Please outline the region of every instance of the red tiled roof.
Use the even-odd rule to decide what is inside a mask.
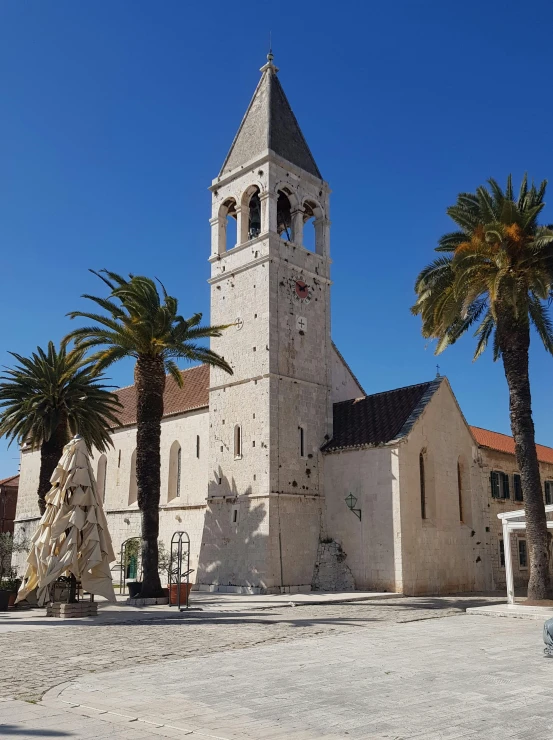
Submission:
[[[10,487],[15,488],[17,488],[19,484],[19,474],[17,474],[1,480],[0,481],[0,486]]]
[[[470,428],[479,446],[505,453],[515,455],[515,446],[513,437],[477,427],[471,426]],[[542,445],[536,444],[537,455],[539,461],[553,464],[553,448],[547,447]]]
[[[209,365],[200,365],[181,372],[184,384],[180,389],[172,376],[167,376],[164,398],[164,417],[197,409],[208,407],[209,403]],[[116,393],[123,407],[120,413],[121,424],[125,426],[135,424],[137,415],[136,409],[137,403],[135,386],[133,385],[118,390]]]

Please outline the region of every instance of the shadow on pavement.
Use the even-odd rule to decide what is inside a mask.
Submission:
[[[16,725],[0,725],[0,736],[5,735],[13,737],[17,735],[43,737],[75,737],[75,733],[69,732],[45,729],[34,729]]]
[[[55,621],[49,620],[17,618],[0,618],[0,633],[3,627],[12,626],[21,628],[30,627],[41,629],[61,627],[96,627],[145,625],[208,624],[234,624],[247,623],[268,625],[282,623],[292,626],[342,625],[359,626],[373,622],[388,621],[390,612],[396,612],[400,617],[399,621],[408,621],[409,612],[420,612],[414,619],[437,618],[440,612],[464,612],[467,607],[476,607],[504,603],[506,598],[494,595],[459,595],[428,597],[402,597],[390,599],[318,604],[294,604],[292,596],[290,603],[264,609],[253,609],[249,611],[242,609],[217,611],[213,609],[192,608],[188,611],[158,614],[152,613],[125,615],[123,611],[108,617],[100,614],[99,618],[71,619]],[[348,616],[339,616],[343,611],[349,611]],[[308,618],[304,616],[307,610],[311,612]],[[379,611],[383,616],[374,613]]]

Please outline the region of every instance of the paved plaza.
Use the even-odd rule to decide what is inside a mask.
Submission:
[[[400,739],[510,738],[549,740],[553,737],[553,660],[544,659],[540,621],[466,616],[465,607],[486,602],[485,598],[396,598],[392,599],[260,609],[211,610],[118,624],[67,626],[62,621],[49,628],[8,630],[0,634],[0,649],[4,657],[0,677],[0,738],[44,738],[112,739],[168,737],[277,740]]]

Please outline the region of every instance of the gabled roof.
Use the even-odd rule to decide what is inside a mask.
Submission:
[[[209,382],[210,374],[208,365],[201,365],[180,372],[184,383],[183,388],[179,388],[172,376],[167,376],[164,397],[164,417],[202,408],[209,407]],[[132,385],[118,390],[116,393],[123,407],[120,413],[121,426],[126,426],[136,424],[137,418],[137,406],[136,387]]]
[[[351,448],[381,445],[404,437],[408,434],[437,389],[444,379],[440,377],[432,381],[333,404],[333,438],[323,446],[322,451],[328,452]]]
[[[269,62],[261,70],[263,74],[221,169],[219,177],[243,165],[269,149],[274,151],[279,156],[320,179],[321,175],[277,76],[278,69],[272,64],[272,55],[268,55]]]
[[[7,478],[0,480],[0,487],[17,488],[19,484],[19,474],[15,474]]]
[[[470,429],[476,441],[479,446],[508,454],[515,455],[515,445],[513,437],[511,436],[495,432],[471,425]],[[553,464],[553,449],[542,445],[536,444],[536,449],[539,462],[549,463]]]

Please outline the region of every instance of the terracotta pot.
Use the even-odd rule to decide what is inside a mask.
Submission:
[[[185,605],[187,601],[187,597],[189,594],[193,584],[191,583],[181,583],[180,586],[180,604]],[[171,584],[171,586],[168,586],[171,605],[178,605],[178,590],[179,586],[176,584]]]

